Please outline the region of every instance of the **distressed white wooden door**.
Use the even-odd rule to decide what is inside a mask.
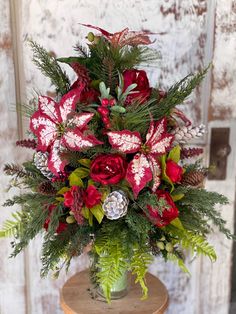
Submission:
[[[236,44],[236,2],[231,0],[161,0],[119,0],[115,1],[103,0],[10,0],[12,1],[0,0],[0,111],[1,115],[0,132],[0,167],[6,161],[18,161],[24,159],[27,152],[14,148],[14,141],[23,134],[28,123],[12,110],[16,104],[29,100],[35,90],[50,95],[51,91],[50,84],[32,64],[30,50],[26,42],[26,38],[31,38],[59,56],[73,55],[73,46],[79,41],[83,41],[88,30],[81,27],[78,23],[87,23],[100,26],[112,32],[120,30],[126,26],[135,30],[146,29],[159,34],[155,46],[162,53],[162,59],[157,67],[148,69],[150,79],[153,85],[157,84],[166,88],[189,73],[198,70],[213,60],[213,67],[202,85],[186,102],[185,110],[197,124],[204,123],[209,127],[209,133],[199,144],[206,148],[206,161],[209,157],[210,127],[226,126],[231,128],[231,140],[232,151],[228,159],[227,179],[223,181],[209,181],[206,187],[227,194],[230,199],[230,205],[221,210],[229,222],[229,227],[233,227],[233,217],[236,164],[235,152],[236,144],[235,134],[236,104],[236,64],[235,60]],[[217,263],[212,264],[205,259],[198,259],[188,264],[193,275],[187,278],[175,265],[158,260],[149,269],[164,281],[170,293],[170,306],[167,314],[227,314],[229,305],[230,281],[231,243],[217,233],[211,239],[216,248],[219,256]],[[61,313],[59,305],[59,288],[72,273],[85,267],[88,261],[86,255],[76,260],[69,274],[56,281],[49,279],[41,280],[39,276],[40,263],[39,259],[41,239],[37,238],[26,252],[13,261],[7,258],[10,252],[8,240],[0,240],[0,314],[57,314]],[[1,192],[0,198],[1,202],[10,195],[4,192],[6,185],[6,178],[1,174],[0,186]],[[0,222],[9,215],[9,209],[1,209]]]

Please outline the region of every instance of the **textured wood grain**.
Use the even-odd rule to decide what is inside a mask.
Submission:
[[[0,150],[1,148],[0,157],[0,205],[6,200],[6,198],[11,197],[13,193],[17,193],[17,189],[14,189],[14,191],[6,192],[8,186],[9,180],[2,172],[3,166],[6,161],[11,162],[22,159],[14,144],[17,138],[17,122],[16,112],[14,111],[15,99],[15,91],[14,72],[12,48],[12,39],[10,25],[10,10],[8,1],[0,1],[0,87]],[[26,314],[25,297],[24,259],[23,255],[9,261],[8,257],[10,254],[10,240],[0,239],[0,297],[0,313],[3,314],[15,313]],[[7,217],[8,219],[11,211],[9,208],[2,208],[1,206],[0,225]]]
[[[63,287],[61,293],[61,305],[65,314],[101,314],[105,313],[120,314],[164,314],[168,304],[168,293],[162,282],[158,279],[150,274],[147,274],[146,278],[149,289],[149,297],[145,300],[140,300],[141,294],[140,286],[134,283],[134,278],[132,277],[128,295],[119,300],[114,300],[109,304],[91,298],[89,291],[91,284],[89,278],[89,271],[84,271],[79,273],[78,273],[68,280]]]
[[[216,8],[215,27],[214,53],[213,58],[212,87],[211,102],[209,110],[209,120],[228,120],[236,117],[236,65],[235,61],[236,55],[236,2],[232,0],[224,1],[218,0]]]

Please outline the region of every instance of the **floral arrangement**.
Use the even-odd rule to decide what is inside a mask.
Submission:
[[[89,31],[87,36],[88,46],[85,48],[78,44],[76,48],[77,56],[57,59],[32,40],[30,44],[34,52],[33,61],[50,80],[56,88],[55,99],[40,95],[32,101],[29,109],[31,138],[17,142],[18,146],[26,147],[34,150],[33,158],[22,165],[6,164],[4,170],[7,175],[13,176],[12,185],[19,187],[25,191],[6,201],[5,206],[21,205],[21,210],[13,214],[13,219],[5,221],[0,236],[14,236],[12,257],[21,252],[38,233],[43,232],[42,263],[41,275],[46,276],[51,269],[57,277],[63,266],[69,267],[72,258],[79,255],[90,247],[92,254],[96,256],[95,268],[103,270],[94,274],[95,281],[101,286],[109,302],[112,284],[120,277],[123,269],[129,269],[141,286],[145,298],[148,291],[145,281],[145,274],[154,256],[161,256],[166,260],[176,261],[184,271],[188,271],[184,263],[184,251],[189,249],[193,253],[206,255],[212,260],[216,260],[216,253],[205,237],[213,230],[211,222],[216,226],[229,238],[233,237],[215,206],[217,204],[223,205],[228,202],[226,198],[218,193],[206,191],[203,183],[208,171],[198,159],[203,152],[202,148],[190,146],[191,140],[204,135],[204,126],[193,126],[191,121],[176,106],[183,103],[195,87],[199,85],[206,73],[205,69],[194,75],[189,75],[166,91],[150,86],[146,72],[137,66],[154,62],[159,56],[157,52],[150,48],[152,34],[145,32],[137,32],[126,29],[113,34],[99,28],[87,25],[97,30],[98,34]],[[62,64],[71,66],[78,77],[72,84],[62,68]]]

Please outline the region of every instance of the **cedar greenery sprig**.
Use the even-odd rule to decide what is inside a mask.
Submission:
[[[15,176],[17,178],[35,177],[35,176],[32,172],[28,171],[25,170],[24,167],[21,166],[13,163],[7,163],[6,165],[5,163],[3,170],[6,175],[11,176]]]
[[[32,59],[34,63],[46,77],[50,78],[50,79],[52,83],[56,88],[57,92],[61,94],[62,95],[66,93],[69,89],[70,85],[70,83],[69,79],[66,74],[61,68],[58,63],[56,59],[52,54],[48,53],[45,49],[34,41],[33,40],[29,40],[29,44],[32,49],[33,53],[33,59]]]

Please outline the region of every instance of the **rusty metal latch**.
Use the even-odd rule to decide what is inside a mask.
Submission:
[[[209,166],[213,169],[209,172],[208,179],[211,180],[224,180],[226,179],[227,171],[227,162],[228,156],[231,152],[231,148],[229,144],[230,132],[230,128],[212,128],[211,131],[210,157]]]

